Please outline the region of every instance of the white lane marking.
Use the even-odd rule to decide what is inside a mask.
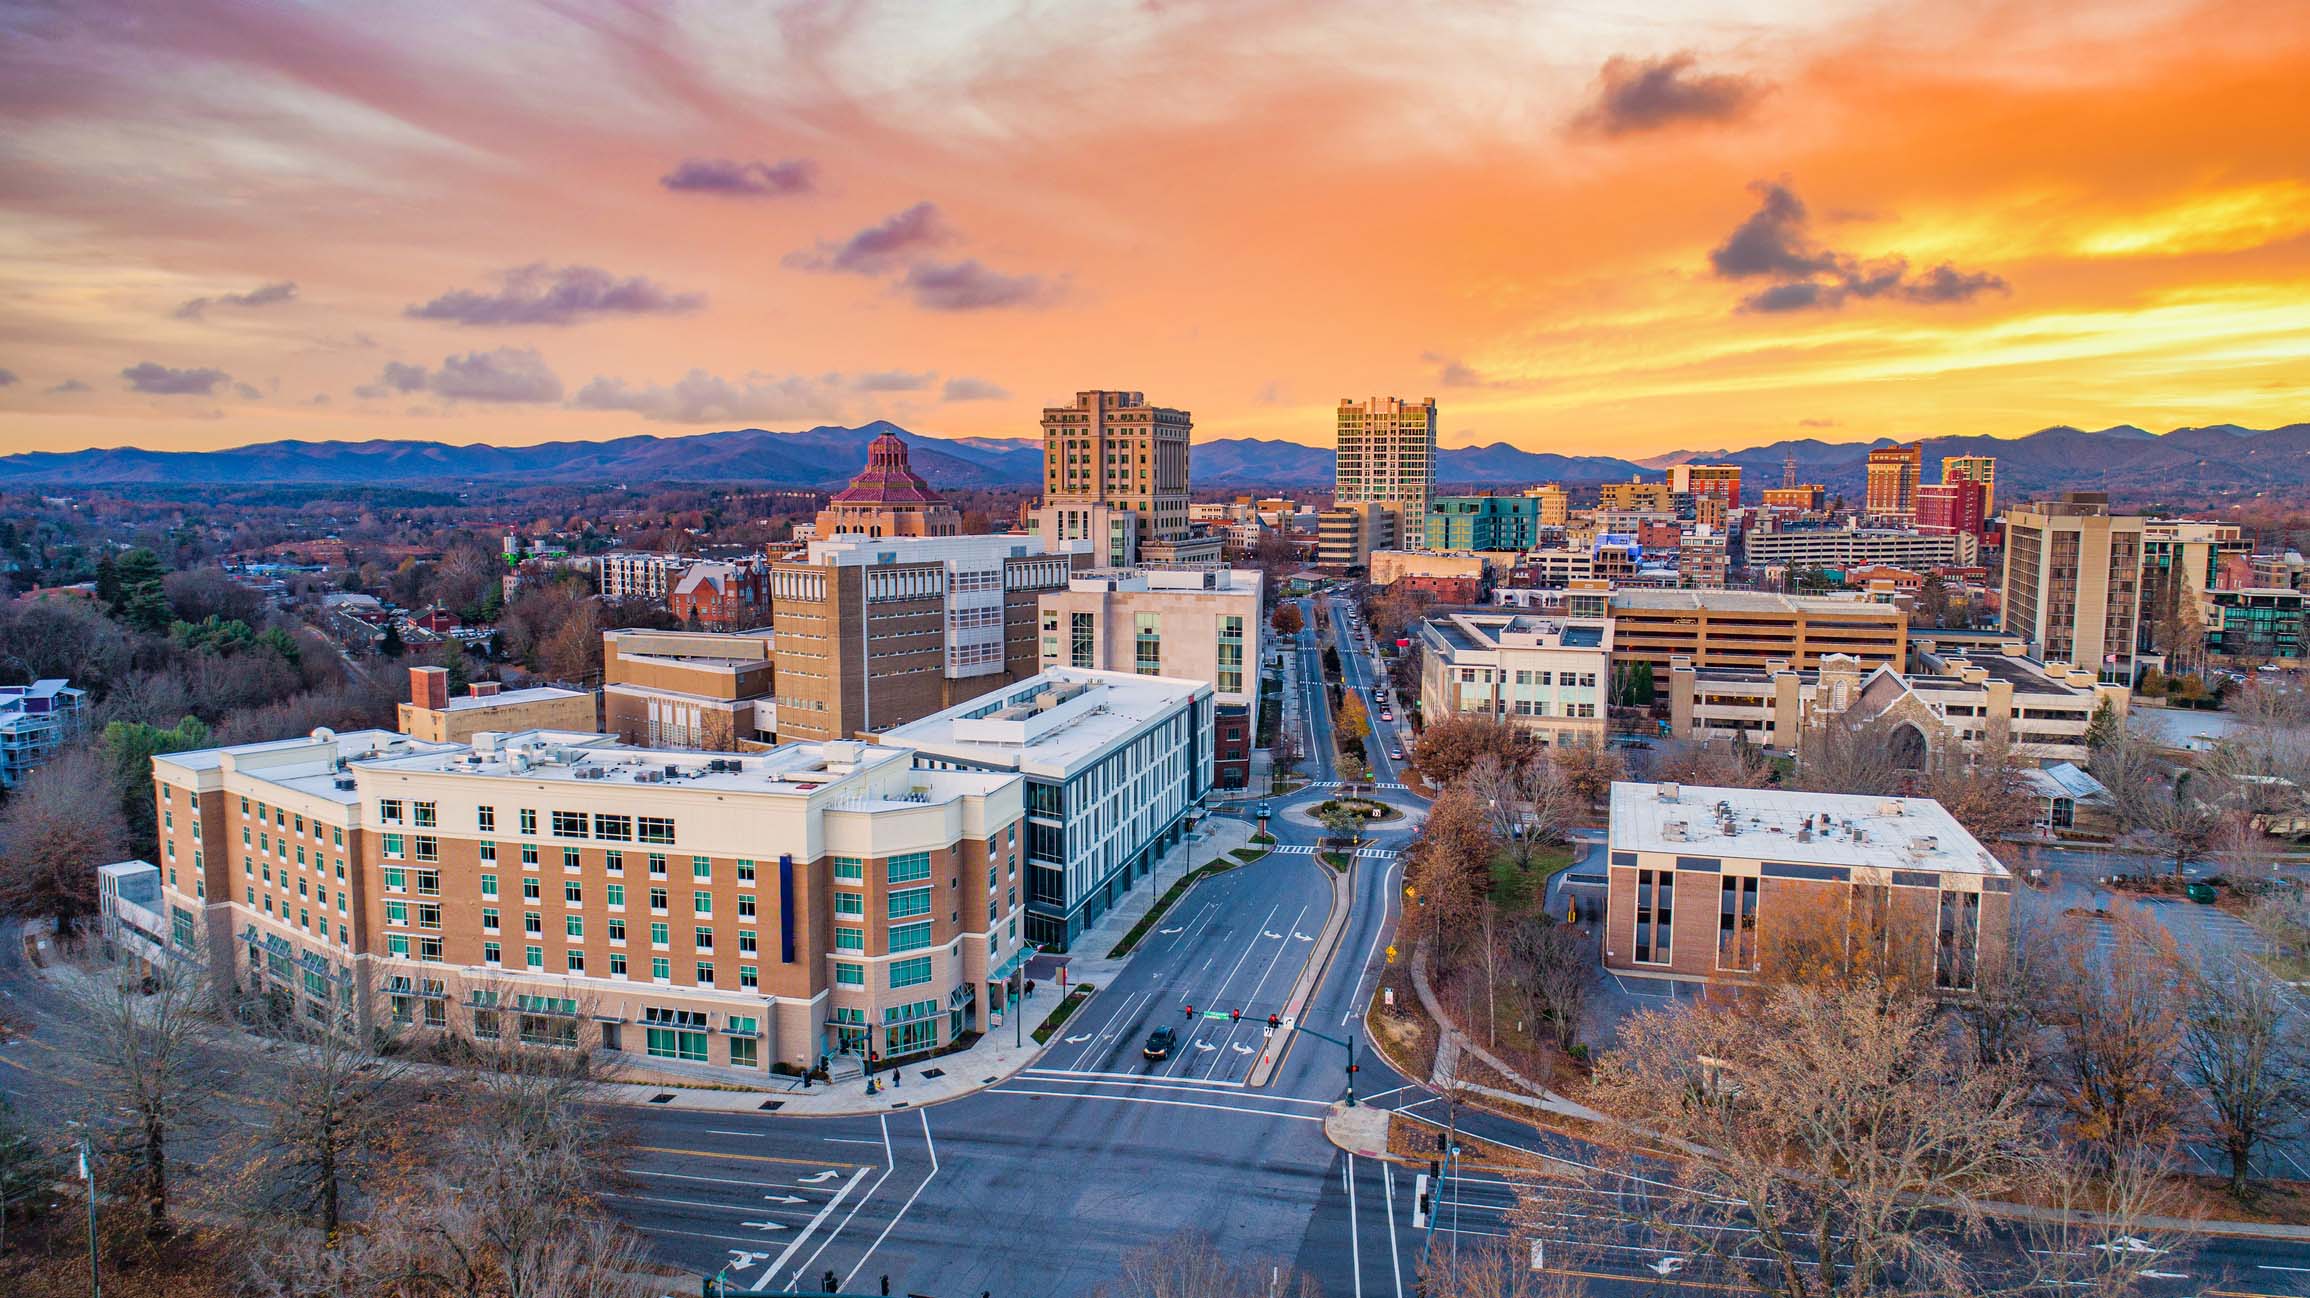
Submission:
[[[767,1135],[767,1132],[757,1131],[747,1131],[712,1129],[706,1129],[706,1134],[717,1134],[730,1136],[751,1137],[759,1137]]]
[[[636,1168],[627,1168],[625,1173],[659,1179],[671,1179],[730,1186],[740,1186],[750,1189],[761,1188],[757,1182],[732,1178],[715,1177],[691,1174],[679,1174],[653,1171]]]
[[[1354,1182],[1355,1154],[1349,1153],[1345,1167],[1350,1208],[1350,1227],[1352,1270],[1354,1285],[1353,1291],[1357,1298],[1361,1295],[1360,1226]]]
[[[922,1122],[923,1134],[931,1163],[931,1169],[865,1252],[853,1268],[843,1279],[843,1287],[847,1289],[851,1281],[864,1269],[874,1253],[904,1217],[940,1169],[927,1120],[927,1110],[917,1110]]]
[[[1263,931],[1262,936],[1268,939],[1281,940],[1283,935],[1273,931]]]
[[[719,1210],[728,1210],[735,1206],[727,1202],[719,1203],[610,1192],[605,1192],[603,1197],[632,1202],[640,1202]],[[744,1225],[753,1225],[757,1223],[740,1223]]]
[[[1019,1070],[1019,1075],[1035,1081],[1082,1081],[1087,1084],[1094,1079],[1115,1079],[1105,1086],[1170,1086],[1174,1088],[1203,1088],[1207,1086],[1226,1086],[1232,1090],[1243,1088],[1243,1083],[1221,1079],[1201,1079],[1197,1076],[1165,1076],[1143,1072],[1097,1072],[1093,1069],[1073,1069],[1069,1067],[1032,1067]],[[1318,1104],[1312,1099],[1306,1104]]]
[[[1095,1034],[1084,1034],[1065,1037],[1063,1040],[1068,1044],[1077,1044],[1092,1040]]]
[[[1393,1165],[1383,1161],[1382,1167],[1385,1196],[1385,1214],[1383,1219],[1387,1224],[1392,1277],[1397,1298],[1402,1298],[1403,1292],[1402,1277],[1393,1204]]]
[[[1288,947],[1279,944],[1274,955],[1251,990],[1251,997],[1255,1001],[1263,995],[1266,983],[1274,976],[1276,969]],[[1241,1029],[1242,1023],[1231,1023],[1224,1041],[1232,1045],[1237,1031]],[[1305,916],[1307,908],[1304,904],[1291,923],[1295,928],[1299,919]],[[1212,1069],[1205,1074],[1206,1079],[1216,1075],[1217,1060]]]
[[[1244,1089],[1247,1083],[1220,1079],[1162,1078],[1143,1079],[1124,1075],[1071,1075],[1049,1076],[1035,1070],[1027,1070],[1022,1074],[1031,1080],[1051,1084],[1124,1087],[1205,1095],[1216,1098],[1228,1095],[1231,1091],[1206,1088]],[[1294,1104],[1317,1108],[1328,1108],[1336,1102],[1263,1093],[1259,1097],[1262,1101]]]
[[[882,1133],[886,1160],[885,1167],[872,1185],[851,1207],[849,1211],[806,1260],[797,1267],[789,1284],[790,1288],[800,1290],[802,1275],[846,1229],[862,1207],[871,1200],[895,1169],[895,1157],[889,1145],[888,1118],[886,1113],[879,1118]],[[808,1229],[766,1273],[766,1278],[773,1279],[794,1249],[808,1239]],[[827,1212],[832,1209],[842,1196],[838,1194],[827,1206]],[[843,1194],[859,1179],[855,1176],[852,1182],[846,1184]],[[861,1167],[859,1177],[872,1169]],[[815,1228],[818,1221],[814,1220],[811,1229]],[[826,1215],[822,1210],[820,1219]]]
[[[1161,935],[1175,935],[1185,932],[1185,926],[1157,929],[1156,932]]]
[[[855,1138],[833,1137],[826,1137],[827,1142],[835,1143],[859,1144],[873,1146],[880,1146],[882,1142],[878,1140]]]
[[[778,1256],[765,1270],[765,1277],[773,1279],[790,1257],[806,1243],[843,1200],[873,1169],[861,1166],[854,1173],[820,1209]]]
[[[1387,916],[1388,901],[1383,897],[1378,923],[1350,999],[1350,1005],[1340,1021],[1344,1025],[1352,1021],[1362,1013],[1364,983],[1370,978],[1371,963],[1388,931]],[[1393,863],[1382,870],[1381,882],[1383,893],[1389,886],[1389,877],[1398,867]]]
[[[1322,1115],[1289,1113],[1250,1107],[1195,1102],[1137,1095],[1116,1095],[1050,1090],[1016,1089],[1005,1093],[1072,1099],[1137,1103],[1150,1105],[1219,1111],[1315,1123],[1323,1122]]]
[[[1212,993],[1213,998],[1223,995],[1227,987],[1255,948],[1255,940],[1245,942],[1237,960]],[[1183,1051],[1175,1062],[1165,1068],[1165,1075],[1171,1075],[1189,1058]],[[1261,929],[1272,920],[1280,905],[1278,900],[1260,922]],[[1192,1005],[1196,997],[1192,993],[1183,1000],[1185,1005]]]
[[[743,1244],[760,1245],[767,1242],[758,1238],[740,1237],[682,1230],[640,1223],[631,1223],[635,1229],[648,1234]],[[745,1271],[759,1265],[759,1260],[769,1254],[749,1250],[731,1249],[733,1261],[728,1270],[734,1278],[742,1276]]]
[[[797,1183],[805,1185],[816,1185],[840,1176],[840,1171],[830,1169],[810,1176],[797,1178]]]
[[[746,1221],[742,1220],[738,1223],[743,1227],[747,1227],[759,1229],[766,1231],[781,1231],[789,1228],[784,1224],[771,1221]]]
[[[797,1204],[807,1202],[805,1198],[793,1195],[764,1195],[764,1201],[785,1204]]]

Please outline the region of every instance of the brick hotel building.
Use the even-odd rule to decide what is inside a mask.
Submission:
[[[153,763],[168,940],[290,1013],[474,1034],[630,1053],[646,1061],[753,1071],[871,1048],[892,1059],[931,1050],[988,1025],[1021,958],[1023,777],[1013,772],[918,768],[911,751],[853,741],[799,743],[743,755],[629,747],[601,734],[533,731],[434,744],[383,730],[166,754]]]

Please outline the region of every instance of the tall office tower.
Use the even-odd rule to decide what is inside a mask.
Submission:
[[[1669,483],[1672,493],[1716,496],[1723,500],[1728,509],[1739,509],[1742,499],[1742,471],[1740,466],[1727,464],[1715,465],[1685,464],[1670,467]]]
[[[1944,456],[1942,464],[1942,482],[1947,483],[1961,481],[1977,482],[1983,486],[1982,499],[1984,519],[1994,517],[1994,490],[1996,478],[1996,458],[1988,455]]]
[[[1342,399],[1338,405],[1335,468],[1335,504],[1342,505],[1375,501],[1395,507],[1400,515],[1399,548],[1420,549],[1435,476],[1437,408],[1433,397],[1414,404],[1391,397],[1358,402]]]
[[[1878,449],[1868,452],[1866,471],[1865,509],[1870,517],[1910,521],[1916,516],[1915,490],[1919,483],[1921,470],[1921,445],[1911,445]]]
[[[2144,518],[2111,515],[2105,493],[2071,492],[2058,501],[2034,501],[2008,514],[2002,604],[2004,629],[2025,638],[2034,656],[2049,662],[2060,661],[2097,672],[2103,680],[2131,683],[2137,642],[2145,535]]]
[[[1785,490],[1794,489],[1799,485],[1796,455],[1792,449],[1784,453],[1782,482],[1781,487]]]
[[[1045,458],[1045,506],[1105,505],[1135,515],[1140,540],[1179,541],[1188,536],[1189,442],[1192,420],[1188,411],[1148,405],[1142,392],[1078,391],[1071,405],[1045,408],[1042,418]]]

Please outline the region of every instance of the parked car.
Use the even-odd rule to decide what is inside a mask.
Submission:
[[[1143,1056],[1150,1060],[1165,1060],[1177,1044],[1177,1030],[1170,1026],[1162,1026],[1155,1029],[1148,1038],[1143,1048]]]

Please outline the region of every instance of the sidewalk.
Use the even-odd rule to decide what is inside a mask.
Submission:
[[[1436,1088],[1463,1087],[1533,1108],[1590,1121],[1604,1122],[1604,1114],[1571,1100],[1531,1080],[1469,1037],[1445,1015],[1431,988],[1428,977],[1428,951],[1424,943],[1415,949],[1411,971],[1415,990],[1424,1011],[1438,1025],[1439,1037],[1437,1056],[1430,1084]],[[1475,1088],[1456,1079],[1457,1061],[1462,1053],[1473,1056],[1524,1091],[1522,1095],[1496,1091],[1491,1088]]]

